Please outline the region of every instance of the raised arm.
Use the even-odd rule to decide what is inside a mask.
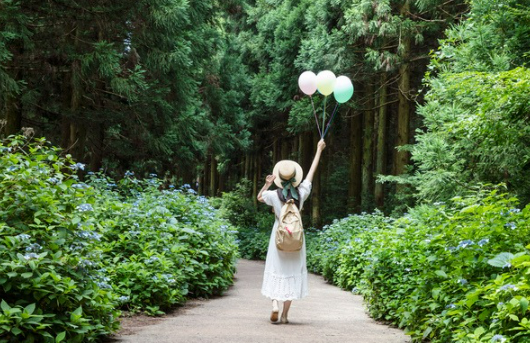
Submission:
[[[315,172],[318,166],[322,151],[323,151],[326,146],[325,142],[322,138],[318,143],[317,148],[317,150],[313,161],[309,171],[305,179],[309,181],[310,182],[312,182],[314,175]]]
[[[264,185],[257,196],[257,200],[261,202],[264,202],[264,200],[262,196],[263,192],[268,190],[274,181],[276,177],[277,176],[272,175],[268,175],[266,178],[266,181]]]

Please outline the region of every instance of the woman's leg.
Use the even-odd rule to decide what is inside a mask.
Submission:
[[[289,301],[284,301],[283,309],[281,317],[281,322],[285,324],[289,322],[287,316],[288,318],[288,312],[292,302],[291,300],[287,300]]]
[[[270,318],[271,322],[276,322],[278,319],[278,315],[279,311],[278,302],[277,300],[272,300],[272,308],[273,306],[272,312]]]

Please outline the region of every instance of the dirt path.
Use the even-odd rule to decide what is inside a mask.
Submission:
[[[142,321],[135,321],[124,324],[125,328],[116,338],[114,342],[162,343],[177,342],[193,343],[198,342],[246,342],[260,342],[320,342],[395,343],[411,342],[402,331],[378,323],[369,318],[364,311],[361,297],[342,290],[325,282],[322,277],[310,274],[309,279],[309,296],[301,301],[294,301],[289,312],[290,324],[272,324],[269,320],[271,302],[262,296],[260,292],[264,263],[244,260],[239,260],[235,285],[222,297],[216,299],[191,301],[182,309],[164,318],[150,320],[145,327],[133,327],[139,323],[143,325]]]

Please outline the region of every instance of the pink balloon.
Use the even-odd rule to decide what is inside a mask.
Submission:
[[[300,76],[298,80],[298,82],[299,86],[303,93],[308,94],[306,95],[311,95],[315,93],[317,89],[317,77],[313,72],[309,71],[304,71]]]

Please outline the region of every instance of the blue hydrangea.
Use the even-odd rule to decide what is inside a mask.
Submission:
[[[517,228],[516,224],[512,222],[508,223],[507,222],[504,226],[511,229],[511,230],[515,230],[513,229]]]
[[[77,163],[69,167],[73,170],[84,170],[85,168],[85,164],[81,163]]]
[[[48,182],[52,184],[60,184],[61,182],[61,180],[60,179],[55,177],[52,177],[48,179]]]
[[[26,251],[29,252],[37,252],[41,250],[42,248],[43,247],[36,243],[33,243],[26,247]]]
[[[134,176],[134,172],[128,171],[126,171],[124,175],[126,177],[130,177]]]
[[[508,284],[504,285],[499,289],[503,291],[514,290],[514,291],[518,289],[515,285],[511,284]]]
[[[485,238],[485,239],[480,240],[477,244],[481,247],[487,244],[488,242],[489,244],[489,238]]]
[[[83,230],[76,233],[77,236],[83,239],[90,240],[100,241],[101,237],[101,234],[98,233],[93,231],[87,231]]]
[[[449,304],[444,308],[449,309],[455,309],[458,307],[454,304]]]
[[[82,204],[78,206],[77,205],[77,209],[81,212],[86,212],[93,211],[93,208],[91,204],[85,203],[86,204]]]
[[[71,187],[75,189],[86,189],[90,187],[86,184],[84,183],[76,183],[77,184],[73,184]]]
[[[127,302],[131,299],[130,298],[129,296],[120,296],[117,300],[119,301],[117,302],[123,303]]]
[[[97,286],[101,289],[112,289],[112,286],[105,282],[96,282]]]
[[[22,257],[26,260],[28,260],[37,259],[39,257],[38,254],[34,253],[29,253],[25,255]]]
[[[469,240],[465,240],[461,241],[457,247],[457,249],[465,249],[465,248],[474,244],[476,244],[473,241]]]
[[[492,337],[491,342],[501,342],[501,343],[506,341],[506,338],[503,336],[499,334],[497,334]]]
[[[157,256],[153,256],[151,257],[145,261],[147,262],[145,263],[152,263],[156,261],[159,261],[159,258]]]
[[[22,240],[27,240],[31,238],[31,236],[27,234],[20,234],[14,237],[17,239]]]
[[[456,281],[462,285],[464,285],[468,284],[468,281],[466,279],[462,278],[460,279],[459,279]]]

